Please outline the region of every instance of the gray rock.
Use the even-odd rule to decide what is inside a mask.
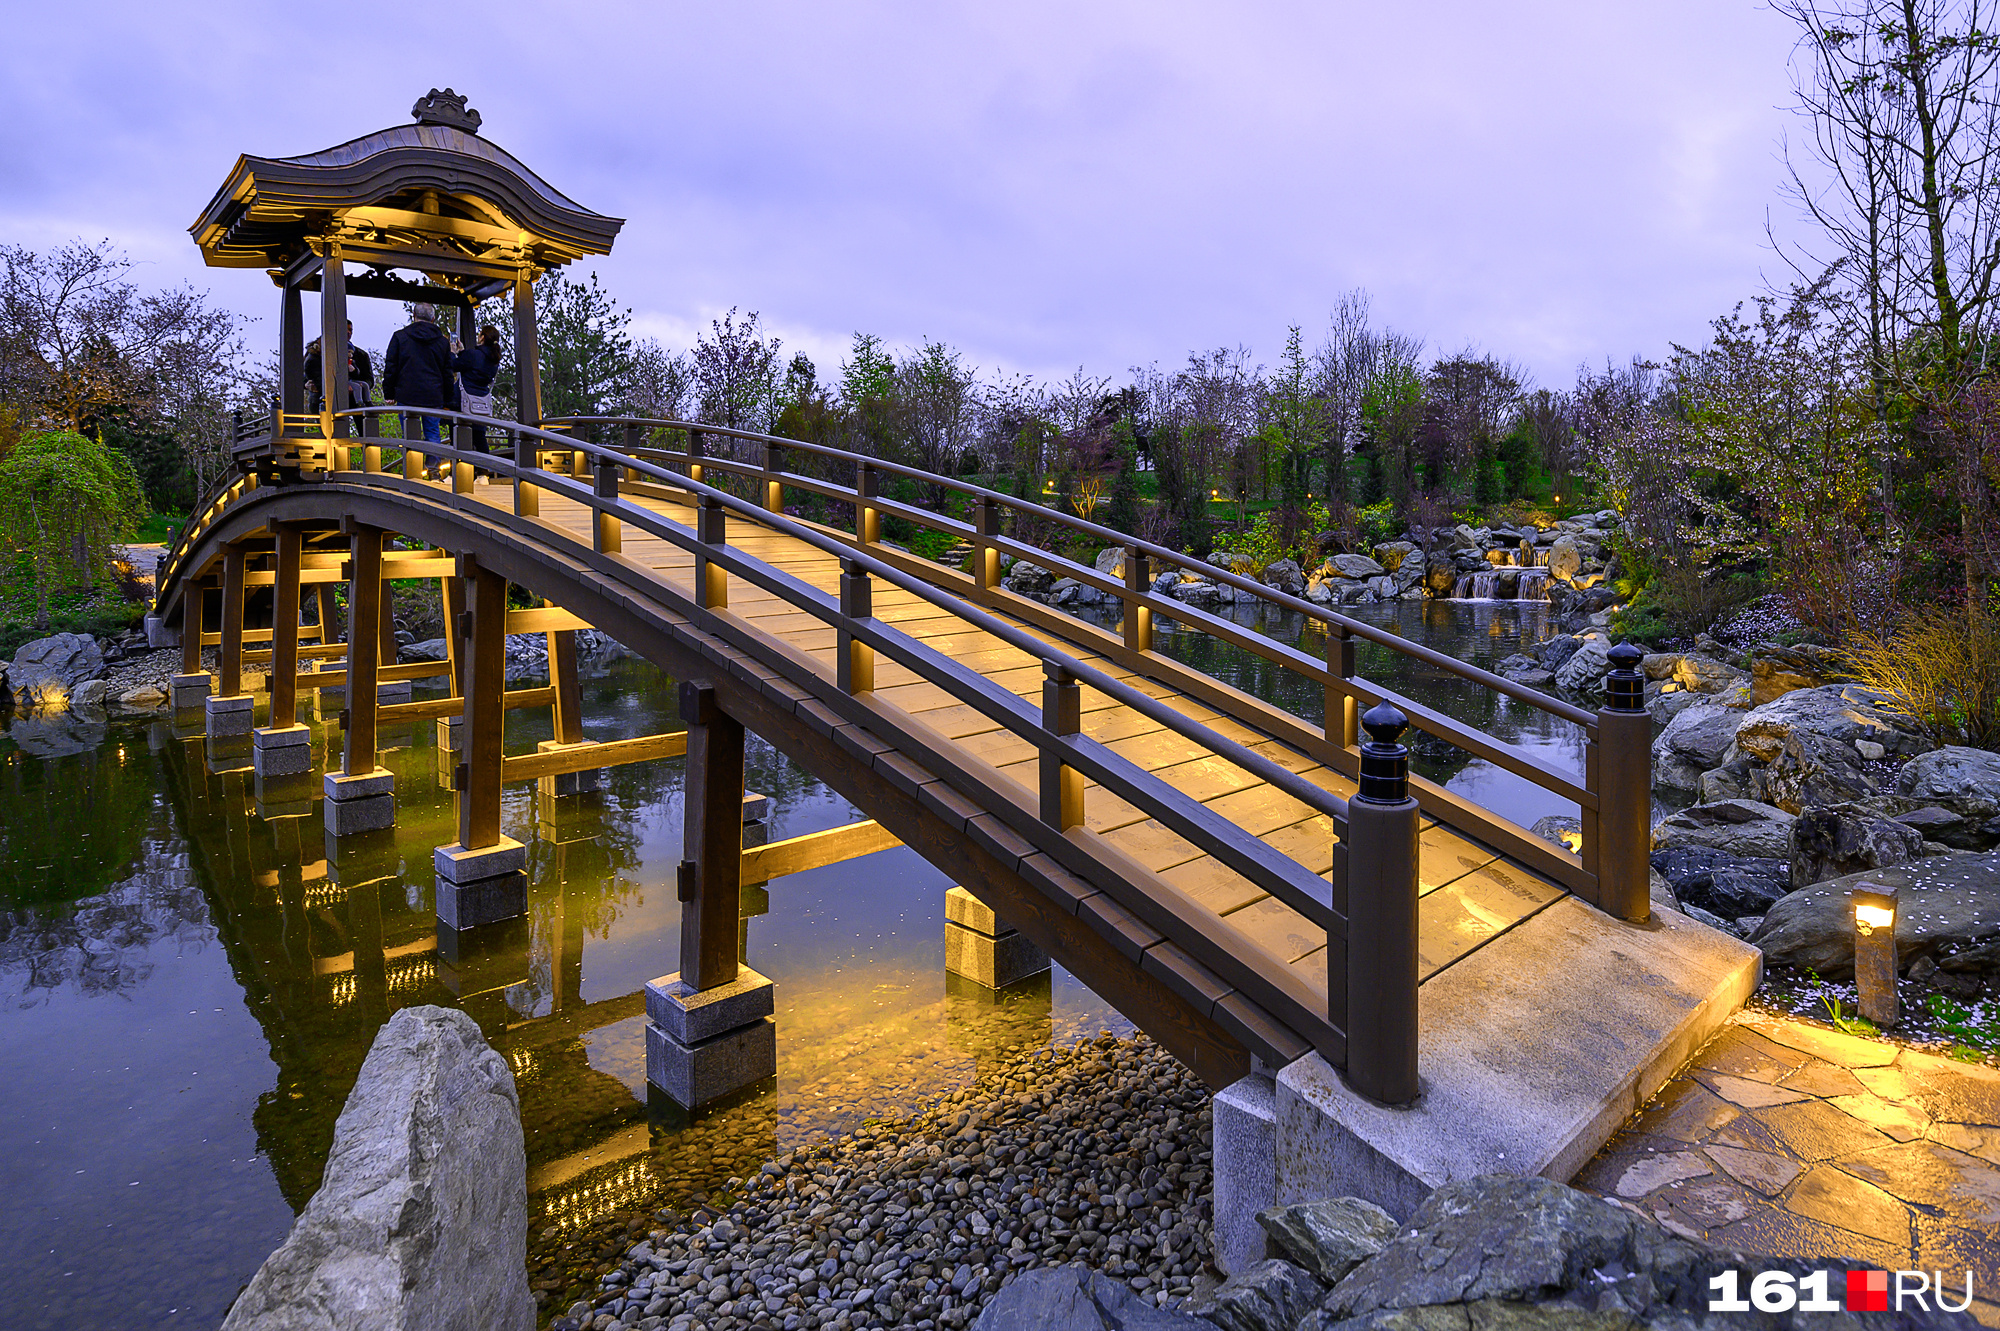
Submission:
[[[1189,1314],[1157,1308],[1139,1297],[1128,1285],[1078,1264],[1025,1271],[988,1303],[973,1326],[975,1331],[1111,1331],[1215,1331],[1211,1324]]]
[[[1876,787],[1863,770],[1859,754],[1852,745],[1809,730],[1796,729],[1786,736],[1774,762],[1751,773],[1751,798],[1796,814],[1809,806],[1835,804],[1861,799],[1873,794]]]
[[[1795,890],[1832,878],[1895,865],[1922,857],[1923,833],[1912,827],[1850,803],[1804,809],[1793,826],[1790,883]]]
[[[1207,1297],[1192,1304],[1187,1311],[1227,1331],[1291,1331],[1295,1324],[1318,1304],[1327,1291],[1303,1268],[1281,1259],[1272,1259],[1259,1263],[1215,1288]]]
[[[1577,849],[1565,836],[1581,837],[1581,822],[1575,815],[1549,815],[1537,821],[1530,830],[1533,835],[1572,850]]]
[[[1664,725],[1689,708],[1714,701],[1703,696],[1676,689],[1670,692],[1658,690],[1657,686],[1649,685],[1646,703],[1646,709],[1655,722]]]
[[[1573,693],[1588,693],[1601,691],[1603,676],[1611,669],[1608,656],[1612,643],[1606,635],[1593,633],[1581,641],[1577,650],[1571,654],[1555,672],[1557,686]]]
[[[1548,563],[1551,578],[1567,582],[1572,581],[1581,573],[1584,561],[1584,551],[1574,535],[1566,533],[1556,539],[1551,547]]]
[[[1713,803],[1735,799],[1753,799],[1755,763],[1746,755],[1737,753],[1720,767],[1703,775],[1699,791],[1703,803]]]
[[[1056,580],[1054,573],[1048,569],[1026,560],[1018,560],[1008,572],[1002,583],[1007,589],[1024,596],[1047,595]]]
[[[1903,767],[1898,778],[1898,792],[1908,798],[1927,805],[1940,805],[1968,818],[1984,820],[2000,815],[2000,754],[1966,747],[1950,746],[1917,756]]]
[[[1381,576],[1386,571],[1383,565],[1371,558],[1356,554],[1333,555],[1327,562],[1341,577],[1360,579]]]
[[[1653,849],[1662,850],[1686,846],[1702,846],[1739,856],[1790,861],[1790,830],[1796,816],[1774,807],[1748,800],[1734,799],[1689,807],[1667,817],[1653,828]]]
[[[1206,562],[1214,567],[1246,577],[1255,577],[1257,573],[1256,560],[1247,554],[1228,550],[1216,550],[1209,555]]]
[[[1404,571],[1407,564],[1413,570],[1416,578],[1421,579],[1423,567],[1419,545],[1406,540],[1399,540],[1376,545],[1371,552],[1375,561],[1387,572],[1397,574]]]
[[[1310,583],[1306,592],[1307,599],[1320,604],[1326,604],[1335,601],[1334,583],[1324,579],[1320,579]]]
[[[1565,634],[1555,636],[1538,645],[1534,652],[1546,670],[1556,671],[1584,644],[1581,638]]]
[[[1654,753],[1656,760],[1666,752],[1706,770],[1720,767],[1728,758],[1743,714],[1733,709],[1714,705],[1704,700],[1702,704],[1679,712],[1655,740]]]
[[[1673,679],[1682,654],[1678,653],[1649,653],[1642,658],[1641,673],[1650,681],[1669,681]]]
[[[1727,696],[1749,681],[1749,673],[1725,662],[1694,654],[1683,654],[1676,663],[1671,679],[1683,689],[1694,693]]]
[[[1397,1234],[1397,1223],[1384,1209],[1362,1199],[1349,1197],[1267,1209],[1258,1213],[1257,1220],[1284,1256],[1327,1285],[1335,1285],[1363,1260],[1378,1253]]]
[[[1829,880],[1790,894],[1775,904],[1749,941],[1763,950],[1769,961],[1814,969],[1827,978],[1846,979],[1853,975],[1853,923],[1849,895],[1855,883],[1866,880],[1899,889],[1896,931],[1899,964],[1906,969],[1920,957],[1930,957],[1941,969],[1984,974],[2000,973],[2000,892],[2000,852],[1933,857]]]
[[[1207,606],[1217,603],[1220,598],[1217,587],[1210,582],[1182,582],[1173,592],[1177,599],[1192,605]]]
[[[1094,562],[1095,571],[1110,577],[1123,578],[1125,549],[1116,545],[1106,547],[1098,553]]]
[[[396,1331],[531,1331],[537,1312],[527,1287],[525,1159],[515,1084],[505,1061],[486,1044],[472,1018],[458,1011],[420,1005],[398,1011],[379,1031],[338,1121],[320,1189],[303,1211],[286,1241],[261,1267],[225,1318],[224,1331],[340,1331],[362,1327]]]
[[[1433,596],[1448,597],[1456,584],[1458,572],[1454,563],[1448,556],[1434,555],[1428,559],[1425,574],[1425,587]]]
[[[1921,739],[1901,728],[1896,719],[1876,708],[1871,694],[1855,685],[1833,685],[1794,691],[1747,712],[1737,732],[1737,747],[1765,764],[1776,760],[1789,733],[1801,729],[1847,744],[1868,741],[1881,744],[1887,752],[1915,753],[1926,746]]]
[[[101,649],[88,634],[60,633],[28,642],[17,651],[6,673],[17,706],[21,711],[60,710],[68,706],[70,697],[81,684],[102,674],[104,664]]]
[[[1681,847],[1652,852],[1651,867],[1663,875],[1682,904],[1701,908],[1725,920],[1763,913],[1769,905],[1790,890],[1790,865],[1784,859],[1743,857],[1704,847]]]
[[[1968,817],[1944,806],[1924,806],[1897,815],[1896,821],[1916,829],[1926,840],[1954,849],[1975,851],[1989,849],[2000,841],[2000,820],[1982,820]]]
[[[109,687],[102,678],[85,680],[74,689],[70,696],[70,702],[73,707],[102,707]]]
[[[1289,559],[1282,559],[1266,567],[1261,575],[1261,580],[1266,584],[1293,596],[1302,596],[1305,589],[1304,576],[1296,562]]]
[[[1153,578],[1152,591],[1157,594],[1172,594],[1173,590],[1182,582],[1181,572],[1177,569],[1171,569],[1158,574]]]

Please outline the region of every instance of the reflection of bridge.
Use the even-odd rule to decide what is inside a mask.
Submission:
[[[1617,923],[1647,920],[1648,721],[1630,651],[1611,680],[1613,706],[1592,714],[1185,556],[1018,499],[822,446],[683,422],[593,419],[498,425],[512,447],[497,457],[475,447],[479,418],[430,411],[455,427],[438,446],[383,436],[392,408],[306,416],[288,399],[238,444],[243,474],[209,497],[162,563],[156,616],[181,628],[188,666],[176,702],[206,691],[194,613],[212,613],[222,661],[210,728],[250,725],[242,680],[250,586],[270,585],[271,726],[257,732],[259,770],[287,769],[298,690],[345,690],[343,761],[325,780],[327,827],[337,836],[393,817],[393,780],[376,764],[376,724],[384,715],[458,715],[458,842],[438,851],[440,919],[461,927],[518,912],[520,847],[499,835],[500,785],[662,755],[680,736],[613,753],[584,748],[562,635],[596,626],[681,679],[688,767],[679,974],[648,989],[654,1065],[685,1099],[701,1100],[769,1072],[769,983],[738,966],[742,736],[751,728],[954,878],[1217,1086],[1242,1090],[1250,1119],[1280,1122],[1256,1097],[1276,1069],[1329,1068],[1308,1095],[1337,1138],[1418,1092],[1422,985],[1491,986],[1525,970],[1585,984],[1619,947],[1618,978],[1679,964],[1687,933]],[[212,259],[249,244],[283,287],[287,367],[300,334],[298,290],[316,280],[329,345],[342,328],[345,246],[376,270],[368,294],[443,293],[465,306],[512,285],[522,417],[539,417],[530,278],[590,247],[528,207],[495,229],[493,198],[559,196],[478,137],[445,122],[375,135],[327,154],[275,164],[250,158],[196,229]],[[1583,727],[1588,740],[1581,779],[1355,676],[1352,645],[1366,637]],[[1581,854],[1555,846],[1406,772],[1405,719],[1580,806]],[[1199,628],[1325,690],[1325,724],[1307,722],[1151,650],[1157,616]],[[1156,591],[1149,575],[1185,567],[1325,624],[1330,648],[1323,662]],[[397,666],[383,606],[384,580],[441,577],[453,644],[444,667]],[[1007,591],[998,576],[1003,556],[1033,559],[1117,599],[1120,629],[1105,632]],[[1651,1026],[1612,1090],[1625,1097],[1741,977],[1743,962]],[[558,740],[530,772],[501,752],[507,707],[553,705]],[[504,688],[504,633],[551,632],[551,688],[510,695]],[[1112,574],[1060,559],[1007,532],[1040,522],[1123,552]],[[970,543],[969,572],[946,568],[882,541],[884,522],[910,523]],[[1594,1126],[1568,1124],[1551,1143],[1537,1126],[1505,1167],[1555,1168],[1588,1157]],[[423,670],[446,677],[453,699],[381,705],[379,685]],[[331,596],[301,633],[303,588],[345,583],[349,632],[337,642]],[[517,173],[512,190],[449,187],[464,157]],[[785,500],[807,496],[852,520],[850,530],[785,516]],[[1618,990],[1580,995],[1579,1028],[1599,1029],[1623,999]],[[1465,1013],[1457,1030],[1423,1030],[1425,1051],[1477,1030]],[[325,357],[326,400],[345,401],[344,370]],[[442,285],[424,289],[379,274],[412,267]],[[510,584],[543,599],[543,610],[509,610]],[[302,670],[307,655],[343,661],[337,672]],[[1411,1177],[1439,1166],[1390,1156]]]

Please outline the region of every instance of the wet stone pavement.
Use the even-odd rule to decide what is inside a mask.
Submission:
[[[1674,1230],[1737,1251],[1801,1257],[1838,1256],[1876,1263],[1885,1269],[1941,1271],[1949,1289],[1971,1271],[1978,1300],[1972,1310],[1987,1326],[2000,1326],[2000,1072],[1761,1013],[1743,1012],[1713,1040],[1579,1173],[1574,1185],[1632,1204]]]

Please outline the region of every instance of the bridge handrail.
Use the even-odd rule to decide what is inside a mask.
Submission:
[[[579,415],[550,418],[545,424],[630,425],[736,438],[749,442],[799,450],[956,491],[1019,512],[1031,512],[1040,520],[1051,520],[1074,531],[1202,575],[1210,581],[1222,583],[1393,650],[1578,725],[1594,736],[1597,719],[1591,712],[1409,640],[1380,627],[1338,613],[1196,557],[1015,496],[895,462],[801,440],[715,425],[660,418]],[[870,501],[937,528],[984,540],[968,523],[873,496]],[[765,476],[767,470],[730,459],[689,453],[686,461],[749,476]],[[1050,551],[1033,549],[1037,564],[1055,560],[1093,576],[1077,579],[1098,586],[1103,576]],[[799,476],[797,488],[827,488],[854,497],[854,490]],[[1099,586],[1100,590],[1119,592],[1122,586]],[[1176,602],[1176,613],[1194,608]]]
[[[1081,735],[1053,736],[1022,700],[880,621],[848,618],[827,594],[707,542],[685,528],[623,498],[598,495],[590,484],[501,456],[416,440],[404,442],[411,451],[468,465],[555,492],[724,566],[923,674],[1042,751],[1049,751],[1162,823],[1334,937],[1344,939],[1345,915],[1317,895],[1325,881],[1255,837],[1240,842],[1223,829],[1240,830],[1096,740]],[[833,556],[961,618],[1015,648],[1208,749],[1332,821],[1335,836],[1347,829],[1347,802],[1292,771],[1037,637],[926,582],[803,524],[624,452],[564,434],[440,409],[424,409],[420,414],[469,425],[494,427],[553,449],[576,451],[666,483]],[[410,414],[402,407],[369,407],[339,413],[342,418]]]

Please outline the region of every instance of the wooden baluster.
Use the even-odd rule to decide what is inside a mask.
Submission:
[[[681,911],[680,977],[683,983],[697,990],[710,990],[732,982],[738,978],[744,760],[744,727],[720,709],[714,687],[706,681],[683,681],[679,689],[680,713],[688,727],[685,788],[684,857],[679,871]]]
[[[854,637],[847,623],[872,619],[872,581],[866,569],[856,561],[843,559],[839,585],[840,613],[843,619],[837,630],[837,684],[845,693],[854,694],[872,691],[875,686],[875,653],[872,647]]]
[[[699,430],[690,430],[688,434],[687,453],[687,476],[692,480],[700,483],[703,479],[704,470],[699,460],[704,454],[705,444],[703,432]]]
[[[871,545],[880,540],[880,513],[872,502],[879,495],[879,472],[863,460],[856,464],[855,490],[856,494],[856,534],[858,542],[864,546]]]
[[[1382,702],[1361,719],[1369,738],[1361,748],[1359,790],[1348,802],[1344,903],[1336,886],[1335,907],[1345,906],[1348,934],[1344,941],[1329,937],[1329,955],[1338,946],[1345,951],[1345,1007],[1330,993],[1330,1018],[1347,1032],[1347,1082],[1362,1094],[1385,1104],[1407,1104],[1418,1095],[1418,864],[1419,806],[1408,794],[1408,750],[1399,740],[1409,722],[1399,710]],[[1335,979],[1329,967],[1330,992]]]
[[[1122,599],[1123,613],[1122,631],[1125,646],[1130,650],[1142,653],[1152,651],[1152,620],[1150,607],[1140,604],[1137,599],[1150,591],[1149,567],[1146,555],[1135,545],[1127,545],[1123,559],[1125,595]]]
[[[599,509],[594,511],[594,549],[601,553],[618,553],[622,548],[622,521],[610,513]],[[614,501],[618,498],[621,467],[609,457],[598,457],[594,485],[594,494],[599,500]]]
[[[1060,831],[1066,831],[1084,822],[1084,783],[1082,773],[1062,762],[1060,754],[1053,745],[1044,745],[1040,753],[1040,816],[1043,822]],[[1045,676],[1043,691],[1043,728],[1050,737],[1074,736],[1080,731],[1080,687],[1071,672],[1055,662],[1044,662]]]
[[[765,446],[764,469],[764,506],[767,511],[776,514],[783,514],[783,484],[779,478],[784,470],[784,445],[768,441]]]
[[[1358,742],[1359,700],[1338,681],[1352,680],[1356,672],[1356,643],[1349,629],[1343,625],[1329,625],[1327,660],[1328,681],[1324,693],[1324,730],[1328,740],[1344,749],[1352,749]]]
[[[539,516],[539,489],[526,478],[542,466],[542,452],[539,441],[523,434],[517,436],[514,451],[517,466],[524,469],[523,475],[517,479],[515,489],[515,513],[519,516]]]
[[[991,590],[1000,584],[999,551],[993,540],[1001,533],[1001,507],[989,498],[981,496],[974,507],[974,574],[976,587]]]
[[[381,417],[370,415],[361,420],[363,471],[367,473],[380,473],[382,469],[382,449],[379,443],[381,424]]]
[[[728,586],[725,569],[701,553],[697,553],[695,572],[697,604],[712,611],[726,608],[728,603]],[[697,512],[696,533],[698,540],[708,547],[726,545],[726,512],[719,499],[712,496],[701,496]]]

